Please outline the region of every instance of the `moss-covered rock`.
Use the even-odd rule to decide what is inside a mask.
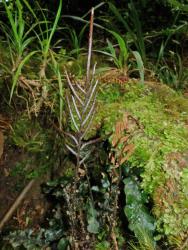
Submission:
[[[110,84],[102,86],[98,97],[98,110],[94,122],[93,131],[97,128],[101,126],[102,130],[105,134],[112,132],[116,121],[122,118],[125,112],[129,112],[139,124],[132,134],[131,141],[135,146],[135,150],[128,162],[134,168],[139,168],[142,180],[141,185],[144,191],[148,193],[154,203],[153,212],[157,219],[157,226],[159,234],[165,234],[171,244],[177,243],[182,246],[188,235],[188,193],[186,188],[188,180],[188,153],[186,153],[188,148],[188,129],[187,125],[188,119],[188,99],[166,86],[158,83],[150,83],[143,85],[136,83],[130,83],[123,86],[115,84]],[[175,167],[173,162],[176,162]]]

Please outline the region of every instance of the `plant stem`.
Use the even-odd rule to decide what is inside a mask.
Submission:
[[[90,25],[89,38],[89,46],[88,51],[87,66],[86,82],[86,88],[88,87],[90,80],[90,74],[91,58],[92,45],[93,37],[93,29],[94,13],[94,8],[92,8],[91,11]]]

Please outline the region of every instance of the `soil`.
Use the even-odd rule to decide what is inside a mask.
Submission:
[[[9,132],[5,129],[0,129],[0,150],[1,154],[0,163],[0,222],[4,217],[6,213],[10,208],[13,204],[15,200],[22,190],[30,181],[22,176],[18,175],[11,175],[12,171],[16,165],[16,163],[21,161],[29,157],[23,151],[18,148],[14,148],[8,144],[8,140],[5,135]],[[34,227],[38,227],[42,220],[47,209],[47,203],[42,194],[40,186],[44,179],[36,180],[34,184],[27,194],[25,199],[22,201],[10,220],[8,221],[3,229],[9,228],[19,229],[23,229],[31,226]]]

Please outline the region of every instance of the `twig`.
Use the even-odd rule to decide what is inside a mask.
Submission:
[[[1,232],[5,224],[6,223],[7,223],[14,213],[15,211],[23,200],[28,192],[31,188],[35,182],[37,180],[31,180],[25,187],[16,199],[12,205],[6,213],[2,220],[0,222],[0,232]]]

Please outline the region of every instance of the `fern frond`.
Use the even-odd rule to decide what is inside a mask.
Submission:
[[[67,81],[68,86],[70,90],[66,97],[69,114],[72,123],[76,131],[67,133],[67,140],[66,147],[72,154],[76,156],[77,162],[77,174],[80,167],[86,160],[90,155],[87,150],[85,153],[85,148],[91,144],[95,142],[93,141],[90,143],[85,143],[83,140],[91,126],[92,121],[95,113],[96,102],[98,81],[95,80],[95,76],[96,64],[95,64],[91,73],[90,74],[91,56],[92,45],[93,29],[93,21],[94,9],[92,9],[91,14],[90,26],[89,41],[89,47],[88,51],[86,80],[84,86],[80,86],[80,84],[73,80],[69,76],[69,75],[65,69],[65,74]]]

